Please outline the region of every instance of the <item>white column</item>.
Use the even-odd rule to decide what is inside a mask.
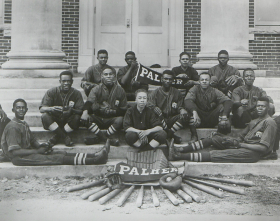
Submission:
[[[29,75],[35,74],[36,76],[39,72],[52,75],[57,75],[63,69],[68,69],[69,65],[61,59],[65,58],[65,53],[61,51],[62,17],[62,0],[13,0],[12,5],[12,27],[11,46],[11,50],[7,55],[9,61],[5,62],[2,66],[3,71],[0,72],[0,75],[6,70],[14,69],[19,70],[32,70]],[[43,69],[45,71],[39,71]]]
[[[219,51],[223,49],[228,51],[230,59],[229,64],[239,69],[251,68],[255,69],[258,67],[249,60],[253,57],[249,52],[249,0],[201,0],[201,51],[198,55],[199,61],[194,66],[194,68],[199,70],[208,69],[218,63],[217,58]]]

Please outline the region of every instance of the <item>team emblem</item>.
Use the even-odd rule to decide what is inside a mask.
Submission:
[[[115,102],[115,106],[118,106],[119,104],[119,100],[116,100]]]
[[[172,103],[172,108],[176,109],[177,107],[177,103],[175,102]]]
[[[263,133],[261,131],[257,131],[259,132],[256,132],[255,137],[261,138]]]
[[[71,101],[70,101],[69,102],[69,107],[72,107],[73,109],[75,102]]]

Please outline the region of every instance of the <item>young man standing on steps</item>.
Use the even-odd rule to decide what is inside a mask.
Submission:
[[[196,85],[192,87],[185,98],[184,103],[185,107],[188,112],[192,114],[191,120],[190,121],[190,125],[197,127],[212,128],[218,125],[218,131],[225,134],[229,133],[231,128],[230,123],[228,118],[231,110],[232,105],[232,101],[225,95],[220,91],[210,86],[210,75],[205,72],[200,74],[200,80],[199,78],[200,85]]]
[[[242,79],[238,70],[235,68],[227,64],[229,60],[229,55],[227,51],[225,50],[221,50],[218,54],[218,58],[219,64],[209,69],[209,73],[211,77],[211,86],[217,88],[230,98],[231,98],[232,92],[236,87],[243,85]]]
[[[273,149],[277,130],[277,126],[274,120],[268,115],[269,105],[269,101],[267,97],[262,97],[258,99],[256,108],[259,117],[256,119],[251,121],[247,127],[243,130],[237,138],[223,135],[219,133],[214,133],[210,138],[206,138],[198,141],[190,143],[186,146],[182,147],[174,147],[172,141],[170,147],[170,155],[169,153],[170,160],[183,160],[199,162],[209,162],[232,163],[253,163],[259,161],[262,157],[271,153]],[[212,150],[208,152],[192,153],[194,151],[201,150],[212,145],[216,150]]]
[[[135,81],[135,79],[138,69],[138,62],[137,64],[135,53],[132,51],[128,51],[125,55],[125,60],[127,64],[127,66],[125,66],[119,69],[117,74],[117,78],[119,83],[124,89],[126,93],[127,99],[127,100],[132,101],[136,100],[135,99],[135,91],[139,89],[143,89],[148,90],[148,84],[144,84],[137,81]]]
[[[81,92],[73,88],[72,89],[73,80],[73,76],[72,72],[68,71],[64,71],[60,73],[60,79],[59,81],[61,85],[57,87],[52,88],[47,91],[42,100],[41,104],[39,108],[42,115],[42,122],[44,129],[53,131],[56,135],[49,140],[51,146],[56,144],[60,138],[64,139],[65,145],[67,146],[71,146],[74,144],[71,139],[69,135],[73,130],[77,130],[79,127],[80,117],[82,113],[84,103]]]
[[[32,166],[55,165],[80,165],[103,164],[107,162],[110,145],[109,140],[103,148],[99,151],[93,154],[77,153],[67,153],[64,151],[52,151],[48,143],[39,143],[37,139],[33,135],[30,130],[29,126],[24,120],[25,115],[28,110],[26,101],[22,99],[18,99],[14,101],[12,110],[15,114],[15,117],[7,125],[4,130],[3,135],[1,140],[1,144],[4,155],[11,160],[14,165],[21,166]]]
[[[136,105],[128,109],[125,115],[124,120],[124,129],[126,133],[125,138],[126,142],[131,146],[136,148],[140,148],[142,150],[149,150],[157,148],[161,144],[166,143],[166,133],[162,127],[162,123],[156,114],[150,108],[146,106],[147,102],[147,91],[143,89],[140,89],[135,92],[136,101]]]
[[[188,112],[184,109],[183,104],[184,100],[179,90],[171,86],[174,80],[174,73],[169,70],[165,70],[162,75],[161,80],[162,86],[152,92],[149,96],[148,102],[147,106],[151,108],[160,119],[161,120],[163,129],[167,132],[168,138],[174,137],[175,143],[181,143],[182,139],[175,134],[175,132],[183,128],[188,126],[190,118]],[[196,129],[193,125],[190,126],[191,134],[191,141],[197,141],[198,139]]]
[[[81,119],[82,123],[102,141],[106,141],[106,139],[122,128],[123,122],[123,117],[127,109],[127,100],[124,89],[116,83],[116,73],[111,68],[107,68],[103,70],[101,77],[102,83],[92,89],[90,93],[84,106],[84,110]],[[115,146],[119,146],[119,139],[111,139],[111,145]],[[90,145],[90,138],[86,138],[85,142]],[[99,129],[105,129],[108,130],[104,133]]]
[[[107,64],[108,58],[108,53],[106,50],[102,49],[97,52],[97,59],[99,63],[95,65],[91,66],[86,70],[85,75],[82,79],[81,82],[81,86],[84,90],[87,97],[89,94],[91,89],[98,85],[101,81],[101,75],[104,69],[109,68],[111,68],[112,69],[114,73],[116,73],[115,69]]]

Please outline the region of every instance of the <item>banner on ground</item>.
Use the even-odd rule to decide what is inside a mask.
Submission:
[[[161,85],[161,78],[162,74],[155,71],[151,69],[146,67],[139,63],[138,68],[137,74],[135,80],[142,83],[146,84],[155,85]],[[183,85],[188,82],[189,78],[179,78],[177,77],[174,79],[173,86],[174,87],[178,89],[183,89],[187,88]]]
[[[141,182],[158,181],[161,177],[162,176],[169,173],[178,173],[178,168],[170,168],[156,169],[152,169],[140,168],[126,164],[126,163],[121,162],[114,166],[115,167],[114,171],[116,172],[120,175],[123,182]]]

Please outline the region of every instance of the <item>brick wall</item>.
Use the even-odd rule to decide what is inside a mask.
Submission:
[[[253,55],[253,59],[252,61],[256,64],[257,64],[259,70],[266,70],[279,71],[280,69],[280,34],[255,34],[254,36],[254,40],[249,41],[249,52]]]
[[[6,55],[11,49],[11,37],[7,36],[4,36],[4,30],[0,30],[0,65],[4,63],[7,59]],[[4,24],[10,24],[11,22],[11,4],[12,4],[11,0],[5,0],[4,5]]]
[[[185,0],[184,19],[184,50],[189,53],[190,53],[193,59],[193,63],[197,62],[196,61],[196,56],[200,51],[200,44],[201,38],[200,40],[201,34],[201,0]]]
[[[78,62],[79,39],[79,0],[62,0],[62,51],[65,52],[66,56],[65,60],[71,67],[74,72],[77,72]]]
[[[254,28],[254,0],[249,0],[249,28]]]

